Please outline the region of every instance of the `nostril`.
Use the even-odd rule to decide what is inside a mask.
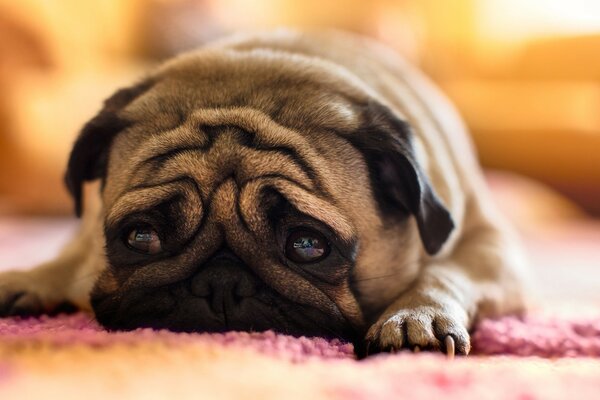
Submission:
[[[229,304],[228,299],[231,295],[231,292],[226,289],[228,288],[214,288],[214,286],[209,299],[211,307],[214,313],[221,314],[225,314],[225,311]]]

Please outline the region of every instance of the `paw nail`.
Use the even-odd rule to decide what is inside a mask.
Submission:
[[[455,353],[455,343],[453,337],[448,335],[449,336],[446,336],[444,340],[446,349],[447,358],[450,360],[454,359]]]

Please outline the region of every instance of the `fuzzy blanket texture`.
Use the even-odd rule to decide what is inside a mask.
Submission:
[[[394,354],[382,354],[359,361],[354,358],[351,344],[319,338],[297,338],[274,333],[179,334],[145,329],[123,333],[108,333],[97,325],[92,316],[81,313],[70,315],[24,319],[0,319],[0,399],[87,399],[137,398],[150,399],[190,398],[199,399],[318,399],[434,398],[455,399],[600,399],[600,298],[597,290],[600,229],[592,232],[563,232],[527,243],[534,255],[532,264],[544,267],[538,271],[545,286],[541,294],[542,306],[523,319],[511,318],[481,321],[472,334],[473,350],[470,356],[449,360],[442,354],[401,352]],[[21,221],[0,223],[0,243],[13,243],[0,248],[0,267],[21,262],[25,266],[48,257],[49,249],[33,251],[32,243],[45,244],[69,235],[73,228],[62,222],[43,223],[48,229],[28,228]],[[12,258],[18,245],[30,247],[26,259]],[[15,236],[28,239],[26,245]]]

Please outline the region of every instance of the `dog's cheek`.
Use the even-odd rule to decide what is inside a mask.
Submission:
[[[115,276],[114,276],[107,267],[100,275],[91,291],[91,295],[92,304],[94,304],[94,300],[98,301],[100,299],[104,298],[109,295],[116,292],[119,286],[118,282]]]
[[[352,325],[354,329],[359,329],[365,325],[365,321],[362,309],[357,298],[354,293],[349,284],[346,284],[334,293],[334,300],[340,310],[348,322]]]

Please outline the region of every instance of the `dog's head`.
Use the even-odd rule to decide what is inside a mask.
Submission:
[[[256,53],[204,51],[173,60],[138,85],[120,91],[106,101],[104,109],[85,126],[74,146],[65,179],[80,213],[83,182],[101,178],[107,263],[92,293],[92,304],[99,322],[112,329],[127,329],[145,326],[185,331],[260,330],[273,329],[291,334],[324,335],[350,338],[361,331],[369,318],[415,279],[421,247],[431,254],[438,252],[454,226],[449,214],[437,198],[415,155],[410,128],[370,94],[368,89],[350,75],[316,60]]]

